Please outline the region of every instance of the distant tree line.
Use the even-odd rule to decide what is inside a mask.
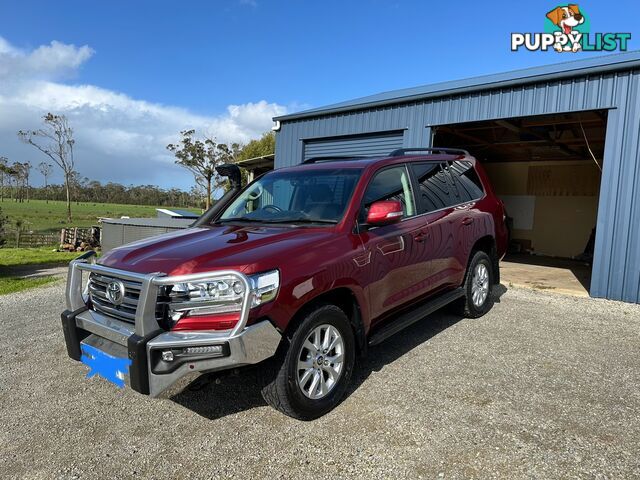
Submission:
[[[65,201],[67,205],[67,221],[72,222],[71,203],[85,202],[169,206],[185,206],[207,208],[211,205],[212,195],[218,190],[228,188],[226,179],[220,178],[215,169],[219,165],[271,154],[275,152],[275,136],[273,132],[267,132],[259,139],[251,141],[245,145],[237,143],[226,144],[217,142],[213,137],[199,137],[194,130],[185,130],[180,132],[181,137],[178,143],[167,145],[167,149],[175,155],[177,164],[189,170],[194,176],[195,184],[188,193],[177,188],[163,189],[154,185],[126,186],[113,182],[103,183],[83,177],[75,168],[73,130],[65,116],[48,113],[42,117],[42,128],[17,131],[19,139],[42,153],[47,160],[39,163],[35,169],[45,182],[42,187],[30,186],[31,162],[9,162],[8,158],[0,156],[0,203],[7,199],[18,202],[27,202],[31,199]],[[49,184],[49,180],[56,166],[62,171],[64,184]]]
[[[70,183],[70,192],[74,203],[113,203],[139,205],[170,206],[196,207],[204,208],[203,200],[200,192],[196,190],[188,192],[175,188],[163,189],[153,185],[131,185],[127,186],[113,182],[103,183],[74,175]],[[66,189],[64,184],[53,184],[45,186],[35,187],[31,186],[18,189],[6,186],[0,190],[4,190],[3,195],[5,200],[22,201],[28,201],[25,199],[66,201]]]

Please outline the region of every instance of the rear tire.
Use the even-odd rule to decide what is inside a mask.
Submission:
[[[493,296],[494,275],[491,259],[487,253],[483,251],[476,251],[473,255],[470,261],[465,275],[465,279],[462,287],[466,295],[452,305],[453,309],[456,313],[468,318],[479,318],[489,311],[493,305]]]
[[[278,370],[275,376],[262,390],[263,399],[272,407],[291,417],[302,420],[312,420],[325,414],[337,406],[343,398],[350,381],[355,361],[355,338],[349,320],[343,311],[335,305],[322,305],[306,314],[298,326],[289,336],[289,345],[287,350],[280,355]]]

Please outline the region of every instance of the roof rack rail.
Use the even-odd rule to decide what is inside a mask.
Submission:
[[[450,153],[455,153],[470,156],[470,154],[467,150],[455,148],[433,147],[426,147],[422,148],[404,148],[393,150],[389,155],[390,157],[401,156],[405,155],[408,152],[427,152]]]
[[[364,156],[348,155],[343,155],[339,156],[318,156],[307,159],[302,162],[304,164],[309,164],[321,162],[337,161],[346,160],[358,160],[362,159],[369,158]]]

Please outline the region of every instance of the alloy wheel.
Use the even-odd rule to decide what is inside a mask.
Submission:
[[[313,329],[306,338],[298,354],[297,373],[298,385],[304,395],[309,398],[315,400],[323,398],[330,393],[337,383],[342,373],[344,364],[344,341],[339,331],[333,325],[323,324]]]

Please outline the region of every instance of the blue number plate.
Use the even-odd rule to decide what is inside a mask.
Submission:
[[[131,363],[131,359],[112,356],[92,346],[82,343],[81,348],[82,354],[81,361],[90,368],[86,377],[90,378],[97,375],[111,382],[121,388],[125,385],[124,381],[125,375],[128,375]]]

